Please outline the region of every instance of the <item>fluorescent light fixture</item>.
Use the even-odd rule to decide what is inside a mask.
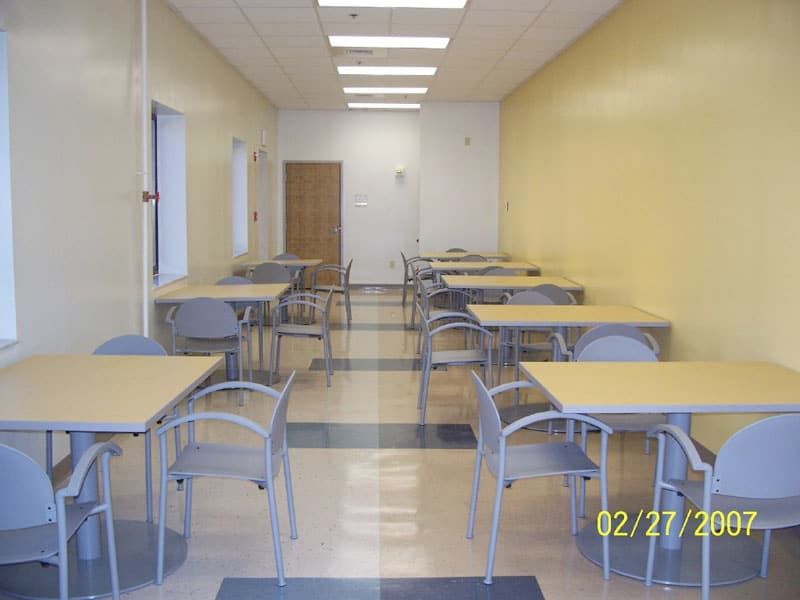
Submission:
[[[347,104],[349,108],[358,109],[383,109],[406,110],[416,110],[420,109],[420,103],[385,103],[363,102],[351,102]]]
[[[442,49],[446,48],[451,38],[443,37],[396,36],[357,36],[329,35],[329,40],[332,47],[369,48]]]
[[[401,67],[385,66],[338,66],[337,68],[339,75],[361,75],[384,76],[434,76],[437,70],[437,67],[409,67],[405,66]]]
[[[424,94],[428,91],[428,87],[344,87],[343,90],[345,94]]]
[[[467,0],[319,0],[319,7],[367,7],[390,8],[433,8],[460,9],[465,6]]]

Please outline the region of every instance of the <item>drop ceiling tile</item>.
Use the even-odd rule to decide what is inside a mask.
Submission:
[[[471,0],[470,7],[471,10],[501,10],[531,12],[537,12],[545,8],[551,0]]]
[[[555,10],[580,11],[598,14],[605,14],[614,8],[621,0],[553,0],[547,9]]]
[[[288,22],[254,23],[254,27],[258,33],[266,36],[277,35],[291,35],[300,34],[312,36],[313,35],[320,35],[320,30],[317,22],[311,22],[299,21],[297,22]]]
[[[243,8],[249,8],[253,7],[258,8],[285,7],[312,7],[316,4],[315,0],[236,0],[236,3]]]
[[[283,68],[288,69],[326,70],[330,71],[332,67],[330,58],[326,57],[317,57],[295,58],[286,57],[277,59],[277,61]]]
[[[264,43],[271,48],[313,47],[324,48],[328,49],[329,45],[323,36],[313,37],[302,35],[288,36],[290,35],[276,35],[274,36],[262,36],[258,39],[263,39]]]
[[[259,65],[263,67],[277,67],[277,64],[272,56],[264,50],[263,54],[256,55],[246,54],[241,54],[234,50],[230,49],[223,54],[229,61],[238,66],[241,65]]]
[[[560,52],[572,42],[569,40],[560,40],[532,38],[530,39],[519,39],[510,50],[510,52],[515,52],[539,54],[549,54],[553,56]]]
[[[389,49],[387,58],[391,60],[398,60],[407,64],[436,66],[441,63],[445,56],[445,52],[441,50],[415,49]]]
[[[207,35],[205,36],[214,46],[223,51],[232,50],[239,50],[245,52],[263,50],[265,46],[264,42],[260,36],[254,34],[247,36],[215,35]]]
[[[321,24],[326,35],[389,35],[389,23],[370,23],[348,22],[329,22]]]
[[[419,24],[457,24],[461,22],[464,12],[460,10],[444,9],[393,9],[392,14],[392,23]]]
[[[456,34],[458,28],[458,24],[417,24],[391,23],[389,30],[389,35],[418,36],[449,37],[453,38]]]
[[[496,10],[473,10],[468,11],[463,21],[463,25],[492,26],[502,26],[515,25],[528,27],[539,13],[535,12],[506,11]]]
[[[234,0],[168,0],[169,4],[176,8],[193,7],[215,7],[219,8],[228,7],[235,7],[235,3]]]
[[[204,23],[245,23],[246,21],[241,11],[235,7],[212,7],[192,6],[179,9],[186,19],[195,24]]]
[[[301,58],[308,57],[329,59],[329,53],[327,48],[319,47],[300,47],[271,47],[270,49],[272,53],[277,59],[290,58]]]
[[[300,8],[276,7],[274,8],[245,8],[244,11],[248,19],[255,24],[275,22],[283,23],[288,22],[317,22],[317,18],[316,11],[312,8]]]
[[[460,27],[457,35],[457,39],[461,37],[486,38],[506,38],[515,39],[521,35],[525,30],[526,26],[517,25],[495,26],[486,26],[471,24],[465,24]]]
[[[534,26],[541,27],[587,29],[593,25],[602,15],[580,11],[565,11],[547,10],[542,13]]]
[[[391,19],[392,9],[388,8],[343,7],[321,7],[318,9],[320,20],[324,23],[349,23],[353,22],[364,23],[388,23]],[[356,18],[351,17],[352,14],[357,14]]]
[[[192,25],[202,34],[210,37],[217,36],[232,36],[247,37],[252,36],[256,33],[251,25],[247,23],[200,23]]]
[[[538,70],[550,60],[550,56],[539,55],[537,56],[515,57],[511,58],[507,57],[497,63],[496,68],[501,70],[524,71],[529,72]]]
[[[574,40],[582,34],[583,30],[571,27],[542,27],[535,25],[524,33],[522,39],[557,40]]]
[[[504,51],[512,46],[514,39],[506,37],[487,37],[481,38],[460,36],[451,41],[448,47],[448,54],[459,54],[463,52],[472,52],[473,54],[477,51]]]

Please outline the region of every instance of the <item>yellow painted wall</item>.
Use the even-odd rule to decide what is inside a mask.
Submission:
[[[586,285],[586,303],[629,303],[672,320],[665,354],[672,359],[768,359],[800,370],[799,327],[796,304],[800,291],[800,6],[796,0],[628,0],[584,37],[504,100],[501,107],[500,248],[542,265],[544,274],[563,273]],[[753,416],[695,417],[693,435],[712,450]]]

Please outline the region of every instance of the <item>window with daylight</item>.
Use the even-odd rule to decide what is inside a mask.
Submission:
[[[11,201],[9,124],[8,77],[6,45],[6,33],[0,30],[0,347],[7,345],[16,340],[17,332],[16,323],[15,286],[13,252],[13,235]]]
[[[234,138],[232,144],[231,172],[232,176],[231,198],[232,206],[231,210],[232,220],[232,253],[234,257],[245,255],[248,251],[248,201],[247,168],[247,150],[245,142]]]

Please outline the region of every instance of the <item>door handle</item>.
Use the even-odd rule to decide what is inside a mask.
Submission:
[[[330,233],[341,233],[342,231],[342,226],[340,225],[338,226],[331,226],[329,230]]]

